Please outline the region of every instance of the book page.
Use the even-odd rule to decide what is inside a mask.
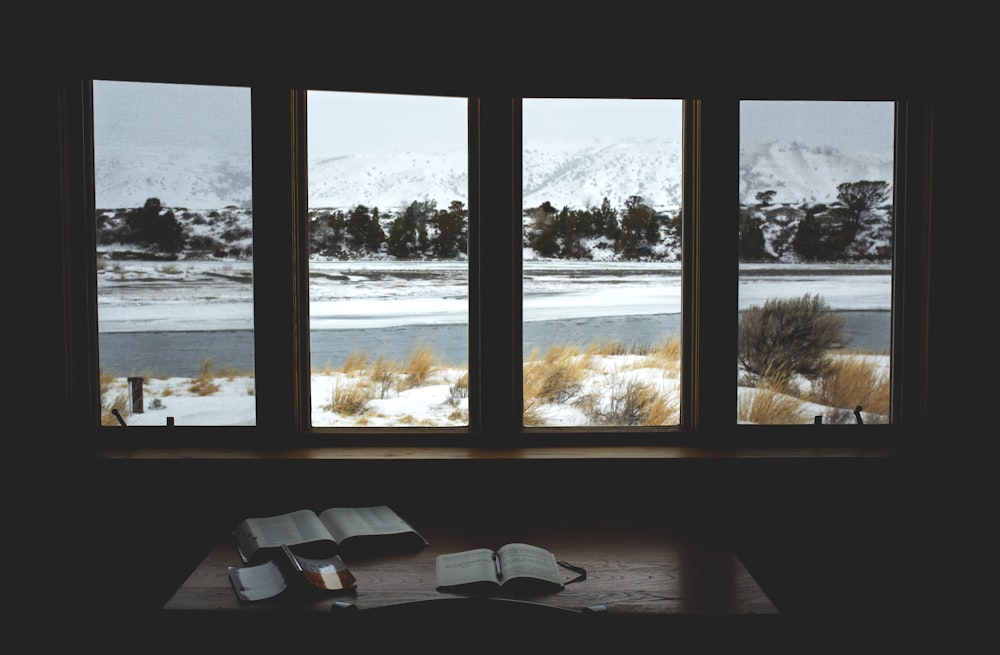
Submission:
[[[387,535],[414,532],[413,528],[388,506],[380,506],[353,508],[330,508],[320,513],[320,518],[336,541],[340,543],[351,537],[365,535]]]
[[[438,555],[436,559],[436,573],[437,587],[444,587],[486,582],[497,583],[496,568],[493,550],[483,548],[454,553]]]
[[[514,578],[528,577],[540,579],[562,586],[561,578],[556,560],[553,554],[547,550],[536,546],[520,543],[511,543],[502,547],[497,551],[500,557],[504,581]]]
[[[246,518],[233,532],[239,549],[246,560],[251,560],[259,549],[276,548],[283,544],[293,545],[322,540],[330,541],[331,537],[325,526],[312,510],[299,510],[290,513],[269,517]]]

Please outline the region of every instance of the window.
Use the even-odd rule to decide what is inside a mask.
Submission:
[[[253,275],[253,237],[250,90],[246,88],[106,81],[93,82],[94,191],[101,425],[253,425],[255,421]]]
[[[461,98],[312,91],[307,94],[309,173],[309,275],[311,424],[315,427],[443,427],[468,425],[469,267],[468,244],[468,100]]]
[[[894,208],[893,202],[895,115],[893,102],[743,101],[740,106],[740,251],[737,421],[747,423],[803,424],[811,420],[827,423],[887,423],[890,419]]]
[[[812,415],[793,423],[741,421],[732,382],[737,326],[732,309],[741,305],[740,239],[731,237],[741,214],[734,205],[742,130],[740,98],[630,101],[657,106],[682,127],[679,157],[679,204],[651,208],[660,239],[669,234],[683,255],[669,267],[678,348],[675,384],[668,392],[674,412],[665,419],[645,423],[621,417],[606,422],[598,411],[581,421],[532,422],[525,368],[534,338],[527,327],[538,304],[524,252],[525,242],[540,234],[525,231],[525,224],[544,228],[545,216],[537,223],[525,221],[525,211],[545,204],[523,201],[530,163],[525,140],[543,100],[388,94],[383,99],[439,101],[465,142],[467,183],[465,207],[453,207],[466,226],[465,256],[443,275],[453,292],[453,313],[468,315],[458,349],[467,348],[467,381],[450,378],[438,382],[449,390],[429,401],[452,413],[429,423],[409,419],[383,420],[374,409],[368,418],[343,423],[313,411],[318,398],[333,398],[333,389],[314,386],[315,372],[349,368],[351,349],[328,363],[312,340],[327,318],[325,300],[309,280],[323,275],[353,283],[359,270],[340,270],[313,255],[320,240],[324,248],[337,241],[337,216],[330,210],[323,232],[314,227],[324,211],[312,186],[323,178],[310,174],[320,121],[337,120],[336,113],[319,117],[320,94],[344,100],[345,91],[250,87],[252,122],[253,425],[174,424],[174,434],[190,435],[183,445],[237,444],[241,446],[382,444],[490,446],[671,445],[756,447],[778,441],[810,446],[842,440],[854,443],[861,434],[854,424],[825,420],[823,429],[815,427]],[[884,425],[869,425],[863,434],[866,441],[905,438],[894,426],[921,425],[925,374],[921,358],[926,351],[925,316],[926,183],[919,175],[929,167],[926,109],[920,105],[889,102],[895,127],[892,191],[891,409]],[[67,277],[70,394],[76,425],[97,427],[95,439],[122,438],[122,426],[106,422],[106,412],[99,408],[98,322],[97,274]],[[84,239],[88,252],[76,243],[97,203],[85,191],[95,172],[72,163],[87,150],[91,131],[66,140],[64,159],[71,175],[66,198],[67,269],[86,271],[96,249],[95,236]],[[90,118],[91,84],[86,81],[78,92],[71,83],[63,90],[67,116]],[[454,209],[415,198],[385,210],[404,215],[410,208],[427,224]],[[609,373],[607,389],[626,388],[623,363]],[[420,289],[410,280],[393,289],[418,298]],[[418,390],[387,381],[385,395]],[[618,214],[645,207],[628,196]],[[585,209],[603,207],[603,197],[582,198]],[[383,281],[402,276],[395,268],[377,272]],[[349,199],[343,209],[344,228],[356,201]],[[901,300],[906,300],[907,330],[902,332]],[[567,203],[548,200],[558,216]],[[128,425],[137,434],[150,435],[141,424]],[[414,341],[407,337],[400,346],[410,354]],[[648,259],[641,263],[655,271],[660,265]],[[656,279],[652,299],[664,288]],[[551,101],[602,100],[563,97]],[[153,433],[153,443],[170,443]],[[379,352],[364,359],[378,363]],[[562,240],[560,248],[580,240]]]
[[[680,423],[681,283],[681,206],[683,194],[682,101],[674,100],[525,98],[522,102],[522,187],[523,229],[522,298],[524,357],[524,425],[531,427],[590,426],[666,426]]]

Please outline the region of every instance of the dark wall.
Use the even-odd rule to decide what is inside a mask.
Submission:
[[[430,514],[452,517],[459,526],[464,516],[540,515],[566,517],[629,513],[706,521],[724,531],[781,610],[794,613],[826,611],[861,613],[908,606],[916,597],[905,593],[909,564],[928,547],[928,535],[914,530],[934,517],[936,489],[924,458],[892,460],[690,460],[610,463],[483,461],[470,462],[196,461],[125,461],[73,462],[59,475],[71,491],[72,509],[59,516],[64,528],[96,539],[85,546],[99,565],[93,571],[103,583],[94,587],[109,606],[159,608],[221,535],[247,516],[260,516],[299,508],[388,503],[409,518]]]
[[[984,153],[994,152],[991,124],[965,71],[980,59],[966,51],[945,51],[941,27],[915,32],[892,25],[848,38],[836,30],[782,32],[798,38],[767,43],[716,36],[699,45],[693,31],[674,23],[676,37],[636,36],[640,48],[611,47],[630,34],[606,24],[613,42],[601,48],[583,38],[572,51],[539,25],[519,25],[497,36],[481,36],[476,49],[464,38],[420,39],[427,49],[414,56],[363,59],[346,26],[336,22],[324,41],[292,32],[276,38],[258,23],[246,30],[236,22],[209,58],[185,62],[176,34],[159,22],[145,39],[111,38],[100,28],[41,33],[35,43],[58,44],[65,56],[52,57],[15,79],[8,97],[15,135],[8,154],[16,240],[14,260],[25,274],[10,299],[13,365],[15,394],[7,438],[17,470],[7,479],[16,507],[38,512],[31,524],[50,536],[51,555],[63,562],[54,570],[28,570],[31,602],[63,597],[94,633],[125,631],[137,613],[156,612],[221,534],[244,516],[301,507],[387,502],[414,516],[430,507],[460,516],[469,511],[522,509],[530,503],[508,503],[512,488],[540,511],[620,511],[623,502],[641,501],[634,511],[707,517],[720,527],[783,614],[844,625],[877,614],[908,624],[913,635],[929,617],[965,609],[943,600],[950,568],[975,569],[979,560],[953,555],[983,490],[974,476],[989,408],[984,386],[967,380],[992,353],[987,321],[973,320],[992,292],[980,281],[996,279],[985,267],[993,239],[981,237],[995,202],[983,171]],[[66,361],[58,216],[60,171],[54,81],[61,77],[132,77],[155,79],[183,76],[196,80],[324,82],[369,89],[382,83],[396,91],[435,89],[475,95],[654,95],[668,79],[682,95],[821,96],[830,87],[845,95],[874,92],[935,101],[931,291],[929,413],[929,455],[895,460],[777,460],[626,462],[597,466],[584,462],[307,462],[95,460],[62,456],[63,435],[51,434],[46,392],[59,395]],[[393,53],[400,44],[401,34],[364,33]],[[568,25],[555,23],[553,35],[579,34]],[[512,55],[487,56],[492,46]]]

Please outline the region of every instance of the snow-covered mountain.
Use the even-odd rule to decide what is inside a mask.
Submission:
[[[621,208],[628,196],[640,195],[646,204],[661,210],[673,210],[681,205],[681,143],[648,138],[640,140],[533,141],[525,144],[523,158],[524,207],[536,207],[547,201],[556,207],[586,208],[599,205],[606,196],[614,208]],[[95,163],[96,202],[99,208],[141,207],[149,197],[158,197],[165,206],[205,209],[252,206],[252,168],[248,158],[208,147],[162,147],[137,150],[103,148]],[[309,201],[312,208],[350,208],[359,204],[394,211],[414,200],[435,200],[442,209],[456,199],[467,204],[467,162],[464,150],[427,149],[340,156],[316,156],[309,161]],[[774,203],[809,203],[834,201],[839,183],[866,180],[892,181],[892,154],[846,153],[830,147],[811,147],[795,142],[773,142],[740,151],[739,202],[752,205],[759,191],[775,190]]]
[[[844,182],[855,182],[863,180],[892,182],[893,162],[891,153],[882,154],[859,152],[845,153],[831,147],[810,147],[797,142],[772,142],[740,150],[739,195],[741,204],[754,204],[757,192],[771,190],[776,191],[773,201],[778,204],[831,202],[837,198],[837,185]]]

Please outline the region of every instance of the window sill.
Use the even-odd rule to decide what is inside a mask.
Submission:
[[[316,461],[320,460],[343,461],[440,461],[543,460],[558,461],[581,460],[585,461],[662,460],[845,459],[884,459],[917,456],[919,451],[894,447],[858,447],[840,446],[810,447],[710,448],[664,446],[577,446],[516,448],[420,447],[379,446],[350,446],[346,447],[312,447],[277,450],[262,450],[258,448],[164,448],[150,447],[128,448],[122,447],[104,448],[78,453],[77,457],[89,459],[122,460],[190,460]]]

